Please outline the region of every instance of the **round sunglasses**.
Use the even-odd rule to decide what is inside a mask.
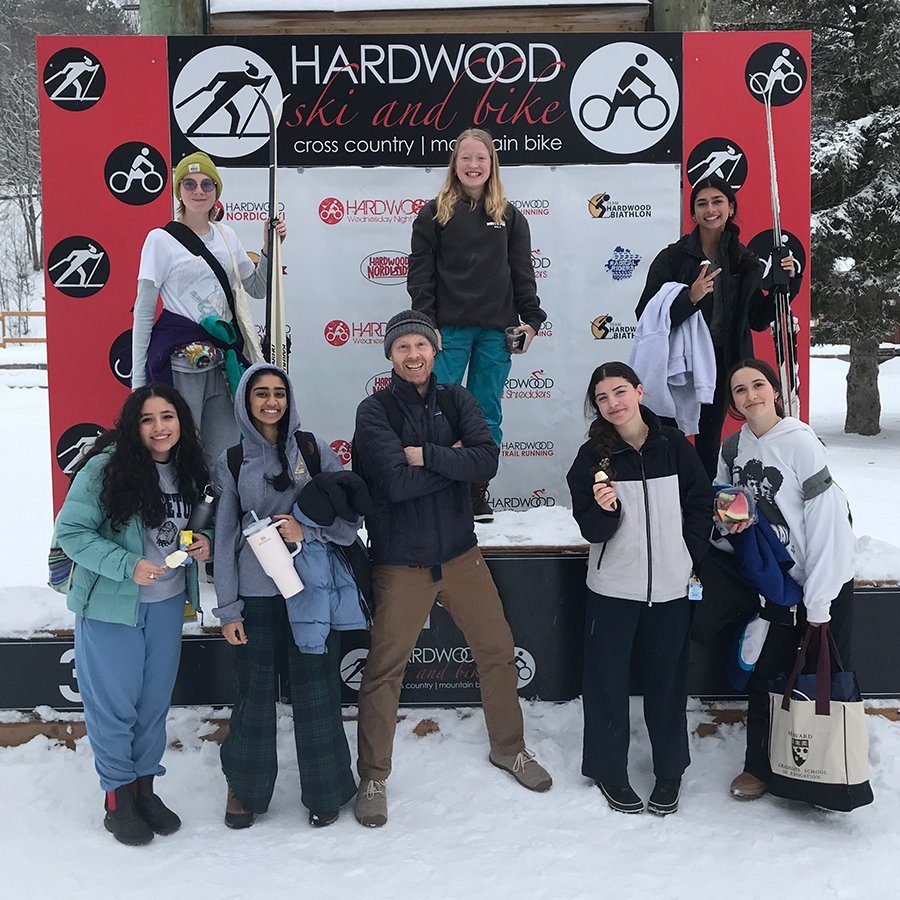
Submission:
[[[182,179],[181,184],[188,192],[192,192],[197,189],[198,183],[195,179],[186,177]],[[216,183],[209,179],[204,179],[199,185],[205,193],[216,191]]]

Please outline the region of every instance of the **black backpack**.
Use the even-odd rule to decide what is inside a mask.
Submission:
[[[459,426],[459,410],[454,395],[442,384],[437,384],[437,402],[442,414],[450,425],[454,436],[458,436]],[[403,414],[398,402],[388,387],[376,391],[373,395],[381,404],[384,408],[390,425],[393,431],[399,436],[402,428]],[[354,432],[352,441],[351,470],[362,478],[371,490],[372,484],[371,480],[367,475],[359,455],[355,452],[356,442],[356,433]]]
[[[372,580],[372,564],[366,548],[358,537],[350,546],[344,546],[332,543],[332,547],[344,561],[352,575],[357,587],[361,607],[370,628],[375,604]],[[321,459],[316,438],[312,432],[298,431],[293,435],[312,479],[321,472]],[[237,488],[239,471],[243,460],[243,444],[239,443],[227,449],[227,463]],[[245,512],[242,508],[240,515],[242,519]]]

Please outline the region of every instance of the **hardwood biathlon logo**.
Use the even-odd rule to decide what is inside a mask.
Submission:
[[[702,179],[715,175],[724,180],[736,191],[740,189],[746,181],[748,173],[748,164],[746,155],[740,145],[731,138],[713,137],[705,140],[696,145],[689,155],[686,168],[686,174],[689,182],[692,186]]]
[[[592,196],[588,201],[587,206],[590,216],[595,219],[648,218],[652,218],[652,205],[648,203],[627,203],[612,198],[609,193],[601,192]]]
[[[616,322],[612,315],[608,314],[602,314],[595,318],[591,323],[591,333],[595,339],[600,340],[632,339],[635,333],[636,325],[627,325],[620,322]]]
[[[199,149],[217,157],[237,158],[251,153],[266,145],[270,136],[268,117],[262,100],[263,96],[275,114],[276,126],[282,116],[278,107],[283,97],[282,87],[275,72],[261,56],[240,46],[222,45],[203,50],[188,61],[177,76],[172,92],[172,109],[175,122],[186,139]]]
[[[763,104],[767,102],[774,106],[783,106],[792,102],[801,95],[808,79],[808,70],[806,62],[801,53],[791,45],[783,42],[773,42],[761,46],[750,55],[745,68],[745,83],[752,97]]]
[[[100,291],[107,283],[110,273],[110,264],[108,255],[100,243],[91,238],[75,234],[58,242],[48,255],[47,275],[54,287],[67,296],[75,298],[86,298]]]
[[[577,127],[585,138],[600,149],[615,154],[632,154],[646,150],[660,142],[670,130],[676,119],[680,104],[680,90],[675,72],[665,58],[648,46],[636,42],[622,41],[608,44],[594,51],[580,65],[573,78],[570,90],[570,104]]]
[[[130,205],[144,205],[150,203],[163,192],[168,180],[168,166],[162,154],[148,143],[133,141],[122,144],[112,151],[106,161],[104,171],[105,182],[111,193],[119,200]]]
[[[77,47],[71,47],[59,51],[52,55],[44,67],[42,82],[50,100],[64,110],[78,112],[91,108],[102,98],[106,85],[105,71],[99,60],[94,54]]]

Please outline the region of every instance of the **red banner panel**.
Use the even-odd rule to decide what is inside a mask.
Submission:
[[[791,307],[800,324],[798,347],[801,417],[808,422],[809,318],[810,155],[810,32],[685,33],[683,62],[684,182],[684,231],[693,229],[689,204],[692,185],[701,178],[716,173],[737,190],[738,210],[736,221],[741,229],[741,240],[764,259],[773,246],[769,156],[764,98],[767,92],[771,97],[773,133],[783,236],[802,269],[803,287]],[[775,365],[774,343],[768,332],[754,334],[755,355]],[[723,435],[735,430],[738,423],[727,419]]]
[[[127,395],[130,374],[132,312],[141,247],[148,231],[170,220],[172,212],[166,38],[82,37],[38,37],[37,42],[40,103],[47,332],[51,443],[58,465],[53,466],[55,508],[61,505],[68,483],[65,473],[100,427],[111,427],[113,416]]]

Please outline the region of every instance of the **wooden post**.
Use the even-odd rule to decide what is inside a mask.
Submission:
[[[199,35],[207,32],[204,0],[144,0],[140,3],[141,35]]]
[[[660,32],[680,32],[707,31],[711,30],[713,0],[653,0],[652,30]]]

